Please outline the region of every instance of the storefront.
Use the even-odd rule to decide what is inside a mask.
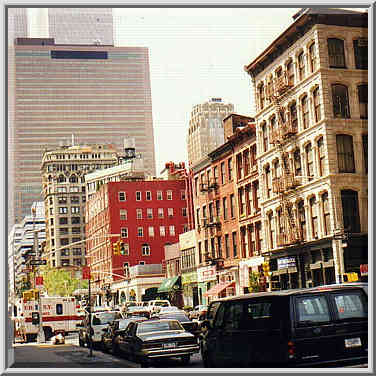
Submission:
[[[183,306],[183,302],[181,282],[181,276],[175,276],[173,277],[167,278],[162,282],[157,291],[157,294],[162,298],[168,299],[172,305],[182,308]]]
[[[216,267],[215,265],[212,265],[203,267],[197,269],[197,273],[198,291],[199,304],[206,305],[209,303],[209,298],[204,294],[212,287],[217,284],[216,278]]]
[[[256,273],[257,272],[258,272],[260,267],[264,261],[264,257],[256,256],[258,257],[253,257],[239,262],[239,282],[240,294],[249,292],[249,275],[251,271]]]
[[[188,273],[182,273],[181,278],[181,280],[183,291],[184,306],[193,308],[199,304],[198,283],[197,278],[197,274],[196,270]]]

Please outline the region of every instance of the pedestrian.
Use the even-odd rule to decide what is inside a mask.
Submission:
[[[25,318],[22,312],[21,315],[19,319],[19,333],[22,338],[24,343],[28,342],[27,341],[26,330],[26,325]]]

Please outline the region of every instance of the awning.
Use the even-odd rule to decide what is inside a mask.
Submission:
[[[174,286],[178,281],[180,277],[181,276],[176,276],[174,277],[166,278],[159,287],[157,291],[158,293],[167,292],[171,291]]]
[[[216,285],[203,294],[205,296],[213,296],[217,295],[222,291],[228,287],[232,285],[236,282],[232,281],[230,282],[223,282]]]

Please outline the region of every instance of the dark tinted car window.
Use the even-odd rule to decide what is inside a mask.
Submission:
[[[330,317],[328,305],[325,295],[319,295],[315,296],[305,296],[296,298],[297,315],[298,325],[309,325],[328,322],[330,321]]]
[[[334,297],[335,305],[339,319],[358,318],[367,318],[368,314],[367,304],[363,295],[362,295],[360,291],[358,293],[354,292],[352,293],[350,292],[346,293],[346,292],[339,294],[335,294]]]

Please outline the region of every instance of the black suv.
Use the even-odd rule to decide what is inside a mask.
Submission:
[[[249,367],[257,366],[278,367],[326,367],[351,364],[363,364],[368,362],[368,298],[363,289],[355,286],[328,286],[306,289],[286,290],[277,292],[255,293],[213,301],[208,308],[207,320],[203,324],[203,334],[201,344],[201,353],[205,367],[228,367],[232,366]]]

